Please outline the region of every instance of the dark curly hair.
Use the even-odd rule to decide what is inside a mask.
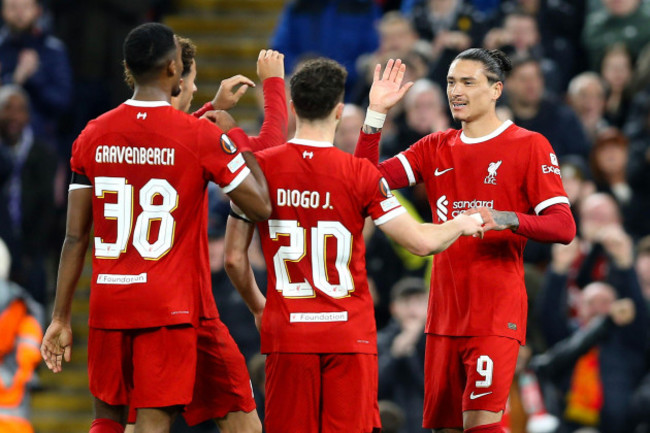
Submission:
[[[308,120],[317,120],[326,118],[337,104],[343,100],[344,90],[347,73],[344,67],[334,60],[323,58],[317,58],[306,62],[295,72],[290,81],[291,98],[298,117]]]

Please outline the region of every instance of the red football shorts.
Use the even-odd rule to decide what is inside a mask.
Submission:
[[[111,330],[90,328],[88,343],[88,367],[90,391],[94,396],[111,405],[131,405],[137,408],[154,408],[188,404],[191,400],[196,372],[196,348],[197,338],[196,331],[190,324],[166,327],[125,330]]]
[[[377,356],[369,354],[300,354],[270,353],[266,359],[266,379],[265,432],[270,433],[302,433],[309,432],[332,433],[369,433],[380,426],[377,398],[378,375]]]
[[[483,410],[498,412],[505,409],[515,369],[519,348],[519,344],[517,340],[506,337],[495,336],[463,337],[444,336],[428,334],[426,342],[425,365],[425,391],[423,427],[432,429],[451,428],[462,429],[463,423],[462,411],[471,410]]]
[[[241,411],[250,412],[256,408],[249,375],[244,357],[239,350],[227,327],[218,319],[212,320],[202,320],[198,329],[196,377],[192,401],[185,408],[183,415],[187,424],[192,426],[211,419],[222,418],[231,412]],[[128,422],[135,423],[136,417],[135,409],[130,407]]]

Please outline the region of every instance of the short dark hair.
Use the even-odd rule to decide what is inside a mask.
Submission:
[[[159,23],[145,23],[131,30],[125,40],[123,45],[124,63],[135,79],[165,66],[164,61],[172,51],[176,50],[175,39],[173,31],[168,27]]]
[[[177,39],[181,48],[181,54],[183,67],[182,76],[183,77],[187,76],[190,73],[191,67],[196,55],[196,46],[191,39],[183,37],[177,36]]]
[[[497,49],[489,50],[482,48],[471,48],[462,52],[456,56],[455,60],[471,60],[481,62],[484,66],[488,80],[492,84],[499,81],[504,82],[508,74],[512,68],[511,62],[507,55],[502,51]]]
[[[298,117],[308,120],[317,120],[326,118],[337,104],[343,100],[347,72],[345,68],[334,60],[323,58],[317,58],[306,62],[295,72],[290,81],[291,98]]]

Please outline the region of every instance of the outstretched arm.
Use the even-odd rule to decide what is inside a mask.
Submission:
[[[392,239],[412,253],[419,256],[425,256],[441,252],[446,249],[461,236],[474,235],[482,236],[483,232],[482,223],[478,218],[462,214],[454,219],[438,225],[429,223],[423,224],[417,223],[409,214],[403,213],[378,227]],[[488,217],[487,209],[479,207],[481,216]]]
[[[69,191],[69,196],[66,229],[66,234],[62,249],[59,267],[55,300],[52,316],[52,321],[45,334],[41,347],[41,353],[49,369],[56,373],[62,371],[62,360],[70,361],[71,354],[72,336],[70,321],[71,307],[73,297],[79,277],[83,268],[85,256],[88,246],[90,230],[92,222],[92,188],[85,187]]]
[[[229,216],[228,218],[225,239],[225,269],[233,284],[240,294],[254,317],[256,326],[260,331],[262,313],[265,305],[266,300],[259,288],[256,282],[250,263],[248,255],[248,251],[254,231],[254,225],[237,217]]]

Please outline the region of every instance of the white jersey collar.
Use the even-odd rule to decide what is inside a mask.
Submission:
[[[130,99],[129,99],[124,102],[125,105],[128,105],[138,107],[154,107],[171,106],[170,102],[164,101],[145,101]]]
[[[506,130],[509,126],[514,123],[510,120],[506,120],[496,129],[489,134],[481,137],[473,138],[467,137],[462,131],[460,137],[462,142],[468,144],[474,144],[487,141],[491,139],[496,137]]]
[[[333,147],[333,143],[325,141],[320,141],[310,140],[304,139],[294,138],[290,140],[289,139],[289,143],[308,146],[325,148],[326,147]]]

